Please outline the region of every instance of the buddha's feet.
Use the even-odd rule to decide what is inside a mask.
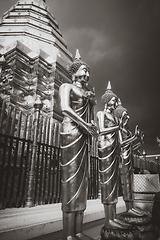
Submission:
[[[127,213],[132,216],[135,217],[133,216],[137,217],[140,217],[151,216],[150,213],[148,213],[144,211],[134,208],[132,208],[128,210]]]
[[[140,209],[131,208],[130,210],[119,215],[119,219],[130,224],[134,227],[135,227],[140,231],[141,237],[142,240],[149,240],[153,239],[155,240],[154,235],[154,230],[153,228],[151,214]]]
[[[137,226],[138,224],[138,226],[146,224],[149,224],[151,221],[151,216],[150,214],[143,211],[139,211],[133,208],[131,209],[126,212],[121,214],[119,217],[120,220],[130,224],[133,225]]]
[[[109,220],[107,224],[106,225],[107,228],[114,229],[128,229],[130,225],[131,226],[132,225],[127,224],[122,221],[118,219],[113,219],[115,220]]]
[[[82,233],[78,233],[77,235],[76,233],[76,239],[79,240],[92,240],[94,239]]]
[[[143,210],[139,208],[132,208],[133,210],[134,211],[144,215],[150,216],[151,218],[151,213]]]

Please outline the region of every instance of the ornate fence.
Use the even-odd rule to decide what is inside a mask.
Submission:
[[[15,207],[33,206],[38,205],[56,203],[61,202],[61,186],[60,181],[61,177],[60,168],[60,163],[61,153],[59,145],[60,128],[61,124],[55,121],[52,117],[45,114],[40,110],[40,106],[36,105],[33,112],[21,111],[10,105],[8,105],[4,101],[0,109],[0,209]],[[93,142],[90,153],[91,154],[89,163],[90,167],[90,171],[88,195],[88,199],[93,199],[98,197],[98,163],[96,155],[96,142]]]
[[[138,169],[144,171],[142,170],[147,170],[152,173],[156,173],[160,174],[160,155],[156,154],[158,155],[140,155],[142,156],[137,155],[133,155],[133,161],[134,167]]]

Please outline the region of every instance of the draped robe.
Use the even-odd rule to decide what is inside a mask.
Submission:
[[[118,153],[118,149],[117,140],[118,140],[117,136],[117,132],[112,132],[114,133],[111,133],[99,136],[98,147],[99,168],[100,177],[101,191],[102,197],[101,197],[103,205],[104,204],[116,204],[118,201],[118,192],[119,172],[119,164],[117,155]],[[107,118],[106,114],[104,114],[104,126],[105,128],[109,127],[113,127],[116,126],[116,120],[117,119],[113,118],[115,121],[112,120]]]
[[[62,157],[61,158],[61,169],[62,177],[61,181],[62,185],[62,211],[71,212],[82,211],[86,209],[88,182],[88,176],[87,143],[88,135],[84,133],[79,125],[68,117],[65,116],[62,123],[61,142]],[[70,107],[82,118],[87,122],[88,112],[89,100],[76,95],[73,91],[71,91],[70,102]]]
[[[122,168],[120,168],[120,173],[122,188],[123,195],[124,201],[133,201],[133,174],[132,157],[132,145],[133,144],[129,143],[121,147],[121,154]],[[132,135],[130,131],[128,129],[127,132],[122,130],[122,140],[124,141],[132,137]]]

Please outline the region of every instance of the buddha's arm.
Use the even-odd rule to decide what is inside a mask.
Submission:
[[[127,130],[125,129],[121,129],[118,134],[119,136],[119,142],[121,146],[122,147],[129,144],[133,143],[137,138],[136,134],[129,138],[125,140],[123,140],[121,131],[124,131],[127,135]],[[137,130],[138,132],[138,129]]]
[[[105,128],[104,125],[104,113],[101,111],[100,110],[97,114],[98,123],[99,127],[99,134],[101,135],[105,135],[119,130],[119,125],[111,127],[109,127]]]
[[[133,151],[135,151],[140,148],[140,147],[144,142],[144,134],[145,133],[141,132],[139,141],[135,144],[132,146]]]
[[[137,144],[136,142],[136,144],[132,146],[133,151],[135,151],[140,148],[141,144],[139,141]]]

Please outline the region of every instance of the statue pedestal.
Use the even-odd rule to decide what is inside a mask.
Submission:
[[[120,213],[119,218],[120,220],[130,224],[134,227],[136,227],[140,232],[140,239],[143,240],[156,240],[155,238],[154,229],[151,220],[151,215],[146,213],[146,215],[140,217],[136,216],[132,216],[134,215],[127,213],[129,212],[126,212],[121,214]]]
[[[107,227],[103,226],[101,230],[101,240],[157,240],[154,229],[153,224],[152,226],[151,215],[148,213],[147,213],[142,216],[135,216],[129,212],[125,212],[117,216],[118,219],[131,225],[132,226],[127,229],[116,229],[109,227]]]
[[[134,227],[134,226],[130,228],[126,229],[119,229],[105,228],[105,226],[103,226],[101,230],[101,240],[141,240],[141,234],[138,228]]]

